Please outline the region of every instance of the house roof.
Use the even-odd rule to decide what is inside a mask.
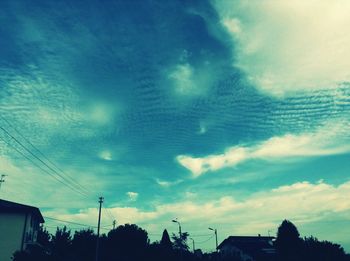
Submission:
[[[236,247],[244,252],[256,257],[263,255],[271,255],[275,254],[275,249],[272,243],[275,238],[276,237],[264,236],[230,236],[221,243],[218,247],[218,249],[222,249],[226,246]]]
[[[40,223],[44,223],[45,222],[43,217],[39,209],[36,207],[26,205],[0,199],[0,213],[6,213],[10,212],[21,213],[30,213],[34,215],[38,218]]]
[[[265,243],[267,243],[272,242],[275,238],[276,237],[266,236],[231,236],[227,238],[218,246],[219,249],[223,247],[224,245],[229,244],[239,244],[237,243],[244,244]]]

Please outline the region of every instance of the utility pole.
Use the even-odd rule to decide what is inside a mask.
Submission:
[[[104,198],[103,197],[99,197],[99,202],[98,200],[99,205],[99,209],[98,222],[97,232],[96,249],[96,256],[95,260],[98,261],[99,261],[99,241],[100,227],[101,213],[101,209]]]
[[[218,242],[217,233],[217,229],[214,229],[209,227],[208,229],[214,231],[216,240],[216,251],[218,251]]]
[[[113,229],[115,229],[116,225],[116,220],[113,220]]]
[[[2,183],[6,182],[5,181],[4,177],[5,179],[5,175],[6,176],[8,175],[2,174],[0,180],[0,190],[1,188]]]

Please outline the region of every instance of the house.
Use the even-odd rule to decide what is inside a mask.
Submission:
[[[266,236],[262,236],[231,236],[224,240],[218,247],[219,252],[223,256],[236,256],[240,257],[244,261],[271,261],[275,260],[275,256],[276,252],[273,245],[274,237]]]
[[[37,236],[40,224],[44,222],[43,216],[38,208],[31,206],[21,204],[0,199],[0,261],[10,261],[12,256],[15,251],[20,250],[24,250],[31,244],[36,244]]]

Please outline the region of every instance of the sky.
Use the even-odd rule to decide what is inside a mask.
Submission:
[[[195,241],[197,247],[210,252],[215,249],[215,239],[208,227],[217,228],[219,243],[231,235],[275,235],[278,227],[284,219],[290,220],[298,227],[300,234],[339,243],[350,253],[349,225],[350,219],[350,28],[350,2],[346,0],[276,1],[216,0],[166,1],[139,0],[127,1],[45,1],[6,0],[0,3],[0,174],[7,174],[0,190],[1,198],[39,207],[44,216],[93,226],[97,225],[98,197],[104,196],[102,216],[103,232],[107,233],[115,218],[118,224],[135,223],[147,230],[152,241],[160,240],[163,229],[176,234],[179,228],[171,220],[176,218]],[[51,219],[45,219],[48,229],[65,224]],[[78,225],[67,224],[73,229]]]

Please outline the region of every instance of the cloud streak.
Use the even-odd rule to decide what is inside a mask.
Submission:
[[[303,134],[299,135],[287,134],[283,136],[279,136],[273,137],[259,144],[251,146],[236,146],[228,148],[224,153],[220,154],[210,155],[203,157],[194,157],[186,155],[181,155],[177,156],[177,161],[183,166],[192,172],[194,177],[198,177],[206,172],[219,170],[223,168],[236,166],[237,164],[254,159],[270,160],[277,159],[292,159],[304,157],[331,155],[346,153],[350,151],[350,146],[347,144],[343,144],[336,135],[337,127],[335,126],[330,129],[326,128],[322,129],[315,133],[311,134]]]

